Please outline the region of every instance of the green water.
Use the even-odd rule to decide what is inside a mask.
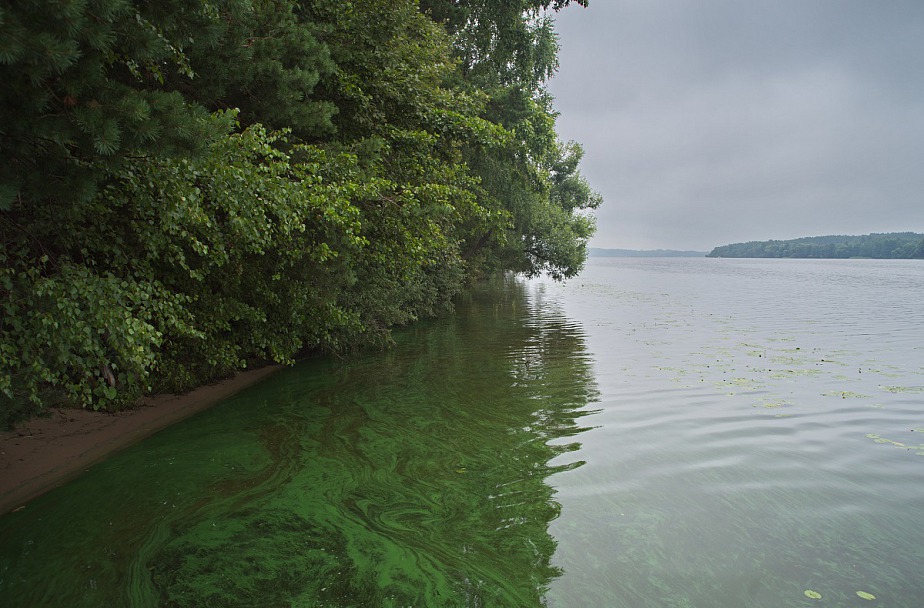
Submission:
[[[91,470],[88,474],[30,504],[27,509],[0,519],[0,593],[8,606],[537,606],[558,570],[550,564],[556,545],[547,528],[560,511],[546,478],[581,464],[567,455],[595,390],[580,331],[556,314],[528,302],[521,282],[505,281],[478,290],[459,304],[459,315],[401,332],[396,349],[353,359],[304,362],[179,426],[167,430]]]
[[[648,260],[592,259],[582,277],[567,283],[505,279],[484,284],[458,303],[458,314],[398,332],[396,348],[352,358],[307,361],[138,445],[0,521],[0,605],[15,607],[99,606],[250,607],[752,608],[873,606],[907,608],[924,606],[924,266],[915,262],[681,259]]]

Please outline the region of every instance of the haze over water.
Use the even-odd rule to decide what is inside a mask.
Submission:
[[[924,593],[924,390],[924,265],[918,262],[595,258],[581,277],[564,284],[506,279],[486,283],[458,303],[458,314],[398,332],[396,348],[345,360],[310,360],[93,468],[89,474],[0,519],[0,595],[16,606],[558,606],[644,607],[917,606]]]

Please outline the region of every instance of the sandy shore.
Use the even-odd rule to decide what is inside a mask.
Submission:
[[[184,395],[162,395],[144,400],[137,408],[114,414],[68,409],[52,409],[50,417],[37,418],[22,424],[14,431],[0,433],[0,514],[23,507],[30,500],[84,472],[90,465],[222,400],[278,371],[282,366],[269,366],[240,373],[231,379],[201,387]]]

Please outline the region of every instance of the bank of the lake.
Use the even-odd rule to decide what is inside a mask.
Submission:
[[[184,394],[166,394],[145,398],[134,408],[113,413],[71,408],[52,408],[43,415],[18,424],[14,430],[0,433],[0,514],[23,507],[29,501],[77,476],[95,463],[169,426],[177,423],[268,377],[282,368],[276,364],[238,373],[234,377],[203,386]]]

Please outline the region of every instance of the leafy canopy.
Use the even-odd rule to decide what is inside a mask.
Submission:
[[[114,410],[151,391],[187,389],[259,361],[289,362],[304,353],[388,342],[390,327],[444,311],[467,282],[495,269],[568,278],[580,271],[599,199],[578,171],[582,148],[557,139],[552,101],[543,85],[556,69],[558,43],[547,11],[567,8],[568,0],[497,2],[482,0],[360,0],[336,5],[295,0],[135,0],[30,0],[0,6],[0,141],[0,344],[0,407],[6,420],[56,402]]]

